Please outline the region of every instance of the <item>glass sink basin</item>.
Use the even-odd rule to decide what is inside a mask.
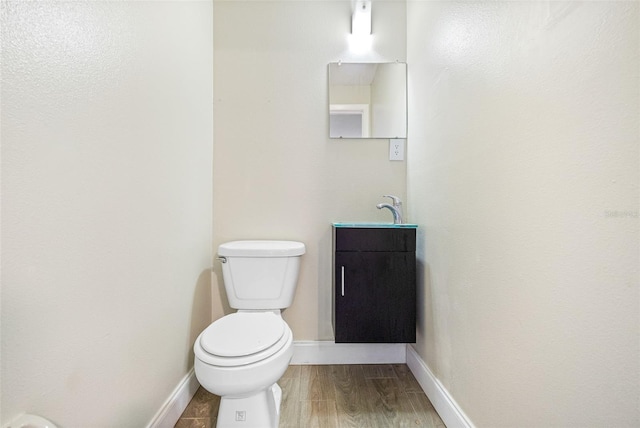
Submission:
[[[405,223],[401,224],[388,223],[372,222],[334,222],[333,226],[337,228],[416,228],[419,226],[416,224]]]

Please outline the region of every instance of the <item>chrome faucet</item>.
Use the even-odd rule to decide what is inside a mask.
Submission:
[[[381,203],[376,205],[377,209],[388,208],[392,212],[393,216],[393,224],[403,224],[402,208],[402,204],[401,199],[397,197],[392,195],[383,195],[383,197],[387,197],[392,199],[392,205],[387,203]]]

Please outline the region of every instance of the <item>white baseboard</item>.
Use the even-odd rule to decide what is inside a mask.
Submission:
[[[173,428],[200,386],[195,375],[193,367],[184,377],[150,422],[147,428]]]
[[[442,383],[438,380],[412,346],[407,344],[337,344],[332,341],[299,341],[294,343],[294,353],[291,364],[296,365],[357,364],[402,364],[406,363],[447,427],[452,428],[475,428],[471,420],[467,417]],[[180,382],[146,428],[173,428],[197,390],[199,386],[193,369],[191,369]]]
[[[438,380],[412,346],[407,344],[407,354],[406,363],[445,424],[449,428],[476,428],[468,417],[467,417],[442,383]]]
[[[406,344],[366,344],[362,343],[344,344],[337,344],[332,341],[297,341],[293,343],[294,351],[291,365],[317,365],[340,364],[402,364],[406,362]]]

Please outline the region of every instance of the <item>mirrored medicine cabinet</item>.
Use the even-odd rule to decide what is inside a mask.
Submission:
[[[329,63],[328,69],[329,79],[329,138],[406,138],[407,128],[407,64],[399,62],[387,63],[339,63]]]

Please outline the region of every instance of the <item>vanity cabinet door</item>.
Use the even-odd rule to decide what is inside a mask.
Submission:
[[[380,251],[335,251],[335,318],[334,322],[336,343],[415,343],[416,311],[416,261],[414,252]]]

